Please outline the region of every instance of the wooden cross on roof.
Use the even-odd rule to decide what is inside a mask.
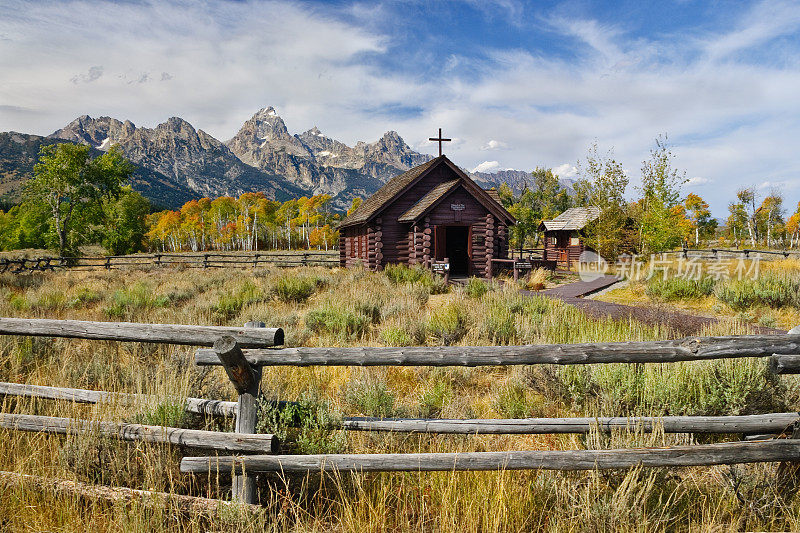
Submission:
[[[438,137],[434,138],[429,138],[430,141],[438,141],[439,152],[439,156],[443,155],[442,154],[442,142],[448,142],[452,140],[453,139],[447,138],[443,138],[442,135],[442,130],[443,129],[439,128],[438,133]]]

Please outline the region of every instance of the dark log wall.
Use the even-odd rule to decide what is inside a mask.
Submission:
[[[376,258],[374,250],[370,255],[369,241],[376,238],[374,227],[369,227],[363,226],[352,226],[340,229],[340,265],[348,267],[361,265],[366,267],[370,265],[370,259],[372,259],[373,265]]]

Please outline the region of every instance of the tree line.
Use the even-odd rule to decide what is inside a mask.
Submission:
[[[63,143],[42,147],[34,171],[34,175],[24,186],[21,203],[5,211],[0,210],[0,249],[46,248],[58,250],[62,256],[77,254],[79,246],[86,244],[101,244],[112,254],[132,253],[141,250],[146,230],[145,219],[150,209],[150,203],[127,184],[134,170],[133,165],[124,158],[117,146],[92,159],[88,146]]]
[[[721,245],[737,246],[795,248],[800,242],[800,205],[786,221],[781,193],[775,189],[761,198],[756,187],[742,188],[728,207],[730,214],[724,227],[719,229],[717,220],[711,216],[708,203],[696,193],[683,194],[682,189],[688,181],[685,172],[674,167],[674,156],[665,136],[658,136],[648,159],[641,164],[641,184],[635,188],[631,200],[629,193],[630,179],[621,162],[614,158],[613,151],[602,154],[594,142],[584,160],[578,163],[578,178],[569,192],[550,169],[538,168],[532,172],[530,182],[516,192],[506,185],[500,186],[500,195],[504,205],[518,220],[511,232],[511,245],[515,248],[538,246],[541,235],[538,231],[540,223],[556,216],[568,208],[594,206],[600,208],[600,217],[585,228],[585,238],[588,245],[606,258],[614,258],[623,253],[647,254],[684,246],[703,246],[712,240]]]
[[[343,215],[332,211],[330,195],[319,195],[280,202],[268,198],[262,193],[245,193],[237,197],[202,198],[185,203],[180,209],[153,212],[150,203],[127,184],[134,170],[117,146],[93,159],[87,146],[64,143],[42,147],[31,179],[25,184],[21,203],[0,212],[0,250],[28,248],[52,248],[64,255],[76,254],[82,244],[101,244],[110,254],[127,254],[144,250],[169,251],[304,249],[332,249],[339,243],[336,225]],[[641,168],[641,184],[629,195],[630,177],[611,151],[601,154],[595,142],[578,166],[578,178],[568,190],[551,169],[536,168],[519,191],[503,184],[498,191],[502,202],[518,221],[511,229],[511,246],[518,248],[540,245],[539,224],[571,207],[597,206],[601,216],[584,230],[587,244],[609,259],[624,253],[650,253],[685,246],[702,246],[712,240],[720,245],[785,248],[797,248],[800,243],[800,203],[788,219],[781,191],[772,190],[762,195],[757,187],[740,188],[730,206],[725,227],[718,228],[707,203],[698,194],[681,192],[687,181],[685,172],[675,168],[666,136],[660,136]],[[361,198],[355,198],[348,214],[360,204]]]
[[[214,199],[204,198],[187,202],[179,210],[157,212],[147,217],[147,243],[150,249],[159,251],[204,250],[245,251],[279,249],[330,249],[338,245],[338,232],[333,228],[341,216],[330,211],[331,196],[324,194],[281,202],[269,199],[262,193],[244,193],[237,198],[221,197]]]
[[[155,251],[214,250],[331,249],[338,243],[338,232],[333,228],[341,216],[331,210],[329,195],[319,195],[280,202],[268,199],[263,193],[245,193],[237,197],[202,198],[185,203],[180,209],[152,212],[151,202],[127,185],[135,167],[123,157],[120,147],[113,146],[104,154],[92,159],[89,146],[61,143],[42,147],[32,177],[24,186],[21,203],[0,211],[0,250],[43,248],[58,250],[61,256],[77,255],[81,245],[100,244],[112,255],[128,254],[146,250]]]

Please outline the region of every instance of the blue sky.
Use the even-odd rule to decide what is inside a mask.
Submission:
[[[115,116],[150,128],[172,116],[181,116],[220,139],[229,139],[256,110],[272,104],[295,133],[316,125],[326,134],[353,145],[357,140],[373,141],[389,129],[398,131],[415,149],[434,154],[435,146],[425,140],[440,127],[455,140],[445,151],[462,167],[485,169],[551,167],[570,178],[593,141],[623,162],[635,187],[641,165],[659,134],[668,133],[678,165],[691,180],[686,189],[703,195],[721,217],[738,187],[754,185],[763,194],[780,189],[791,212],[800,196],[800,3],[788,1],[754,2],[520,2],[513,0],[410,1],[402,2],[182,1],[0,0],[0,129],[47,134],[82,114]]]

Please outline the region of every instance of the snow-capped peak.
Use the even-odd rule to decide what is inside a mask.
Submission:
[[[269,107],[262,108],[256,115],[260,117],[277,116],[277,114],[275,110],[272,106],[267,106]]]

